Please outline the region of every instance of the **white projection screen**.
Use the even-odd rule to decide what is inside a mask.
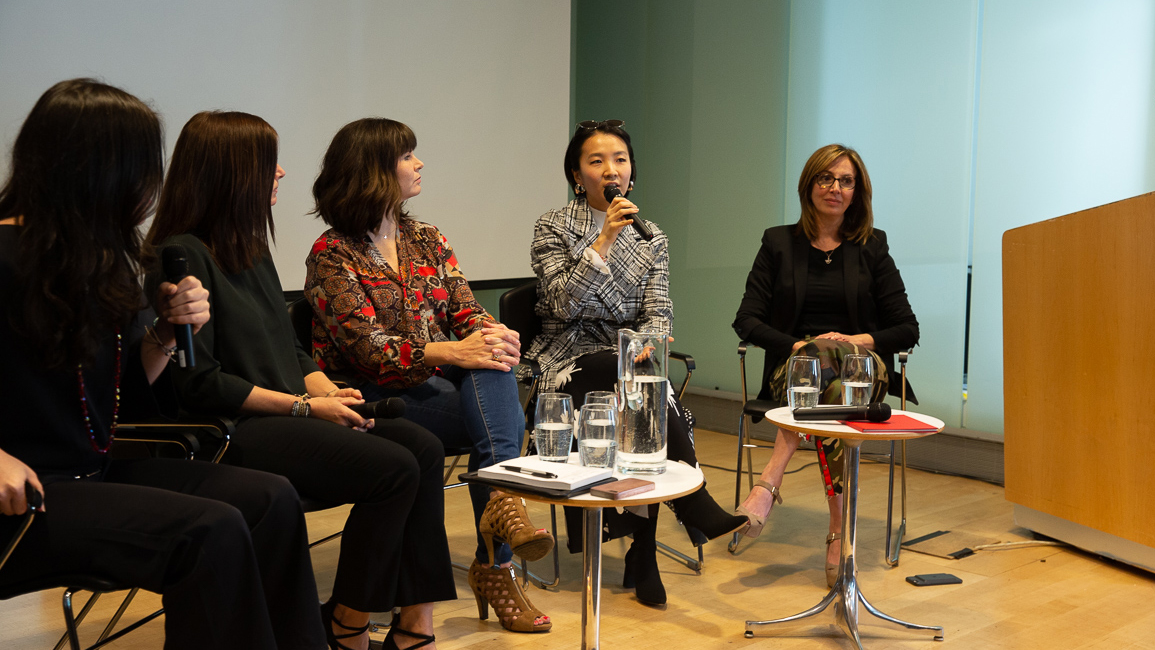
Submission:
[[[274,211],[277,239],[273,255],[285,290],[302,289],[305,256],[325,224],[307,214],[313,207],[311,187],[327,144],[340,125],[365,116],[389,117],[411,125],[418,138],[417,156],[424,161],[423,193],[408,203],[409,213],[439,227],[452,244],[470,282],[530,277],[529,249],[535,217],[566,202],[568,188],[560,169],[570,129],[570,2],[566,0],[430,0],[416,3],[393,0],[202,0],[192,3],[169,0],[0,1],[0,141],[3,147],[0,175],[7,179],[12,141],[35,100],[55,81],[91,75],[149,101],[165,120],[168,154],[185,122],[198,110],[219,109],[250,112],[265,118],[280,134],[280,164],[287,170]]]

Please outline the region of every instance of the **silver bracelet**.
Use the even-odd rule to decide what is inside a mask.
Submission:
[[[172,363],[176,362],[176,354],[177,346],[169,347],[165,346],[162,340],[161,340],[154,327],[146,327],[146,340],[161,348],[166,356],[169,357],[169,362]]]
[[[291,413],[291,417],[302,417],[306,418],[310,416],[311,410],[310,404],[304,400],[297,400],[292,406]]]

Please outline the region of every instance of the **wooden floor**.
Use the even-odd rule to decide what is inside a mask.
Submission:
[[[1155,576],[1068,548],[1042,547],[982,552],[957,561],[904,551],[898,568],[886,568],[883,558],[887,477],[884,465],[866,463],[862,466],[859,529],[859,574],[862,591],[880,610],[911,622],[945,626],[945,642],[932,642],[930,635],[871,624],[863,625],[864,645],[872,649],[1131,648],[1155,650]],[[662,609],[645,606],[621,586],[622,560],[629,540],[616,540],[604,546],[601,644],[606,648],[638,649],[713,648],[851,648],[836,630],[829,610],[811,623],[744,639],[744,620],[787,616],[813,605],[826,593],[823,570],[826,511],[816,467],[807,467],[785,479],[782,491],[786,502],[776,507],[760,540],[744,543],[735,556],[728,553],[724,539],[706,545],[706,566],[701,576],[663,555],[659,560],[670,602]],[[549,634],[529,635],[504,632],[494,618],[481,622],[463,573],[457,572],[459,599],[435,607],[439,649],[580,648],[580,556],[563,554],[560,587],[551,590],[529,589],[534,603],[553,618],[555,628]],[[1029,539],[1029,532],[1015,526],[1001,487],[971,480],[912,471],[909,476],[909,539],[938,530],[971,533],[996,542]],[[59,592],[44,592],[0,603],[0,648],[7,650],[51,648],[60,633]],[[474,539],[466,492],[460,489],[447,493],[447,522],[455,560],[468,563]],[[699,431],[699,459],[706,465],[733,467],[735,437]],[[312,553],[322,597],[328,596],[338,548],[329,543]],[[155,620],[111,648],[161,648],[162,623]],[[733,505],[733,471],[704,467],[712,494],[725,506]],[[960,585],[915,588],[903,580],[909,574],[951,572],[964,580]],[[340,509],[310,516],[310,530],[316,538],[340,528],[344,514]],[[687,550],[690,544],[668,510],[663,509],[659,538]],[[92,636],[114,610],[113,596],[105,596],[84,629]],[[143,593],[130,609],[130,614],[151,611],[160,598]],[[548,527],[548,507],[530,506],[536,524]],[[791,471],[813,461],[813,453],[800,452],[791,464]],[[770,452],[756,452],[755,463],[766,461]]]

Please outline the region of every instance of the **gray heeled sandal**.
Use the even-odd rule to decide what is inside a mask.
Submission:
[[[839,568],[839,564],[832,564],[828,562],[825,566],[826,580],[828,588],[833,588],[838,576]],[[826,545],[827,547],[835,541],[843,539],[841,533],[836,533],[830,532],[826,539]]]
[[[769,510],[765,516],[761,516],[754,513],[743,506],[739,506],[736,510],[737,515],[748,517],[749,523],[743,532],[744,535],[752,539],[757,538],[761,533],[765,524],[766,519],[769,515]],[[760,479],[754,482],[755,487],[761,487],[771,493],[773,497],[771,508],[772,509],[775,503],[781,504],[783,500],[781,496],[779,487],[774,486]]]

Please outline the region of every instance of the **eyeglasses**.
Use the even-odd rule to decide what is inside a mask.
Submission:
[[[838,178],[829,173],[824,172],[816,177],[815,181],[819,188],[824,189],[829,189],[836,181],[842,190],[853,190],[855,186],[855,178],[852,176],[845,176]]]
[[[591,130],[606,127],[620,128],[624,126],[625,122],[622,120],[611,119],[611,120],[598,121],[590,120],[579,122],[576,126],[581,129],[589,129]]]

